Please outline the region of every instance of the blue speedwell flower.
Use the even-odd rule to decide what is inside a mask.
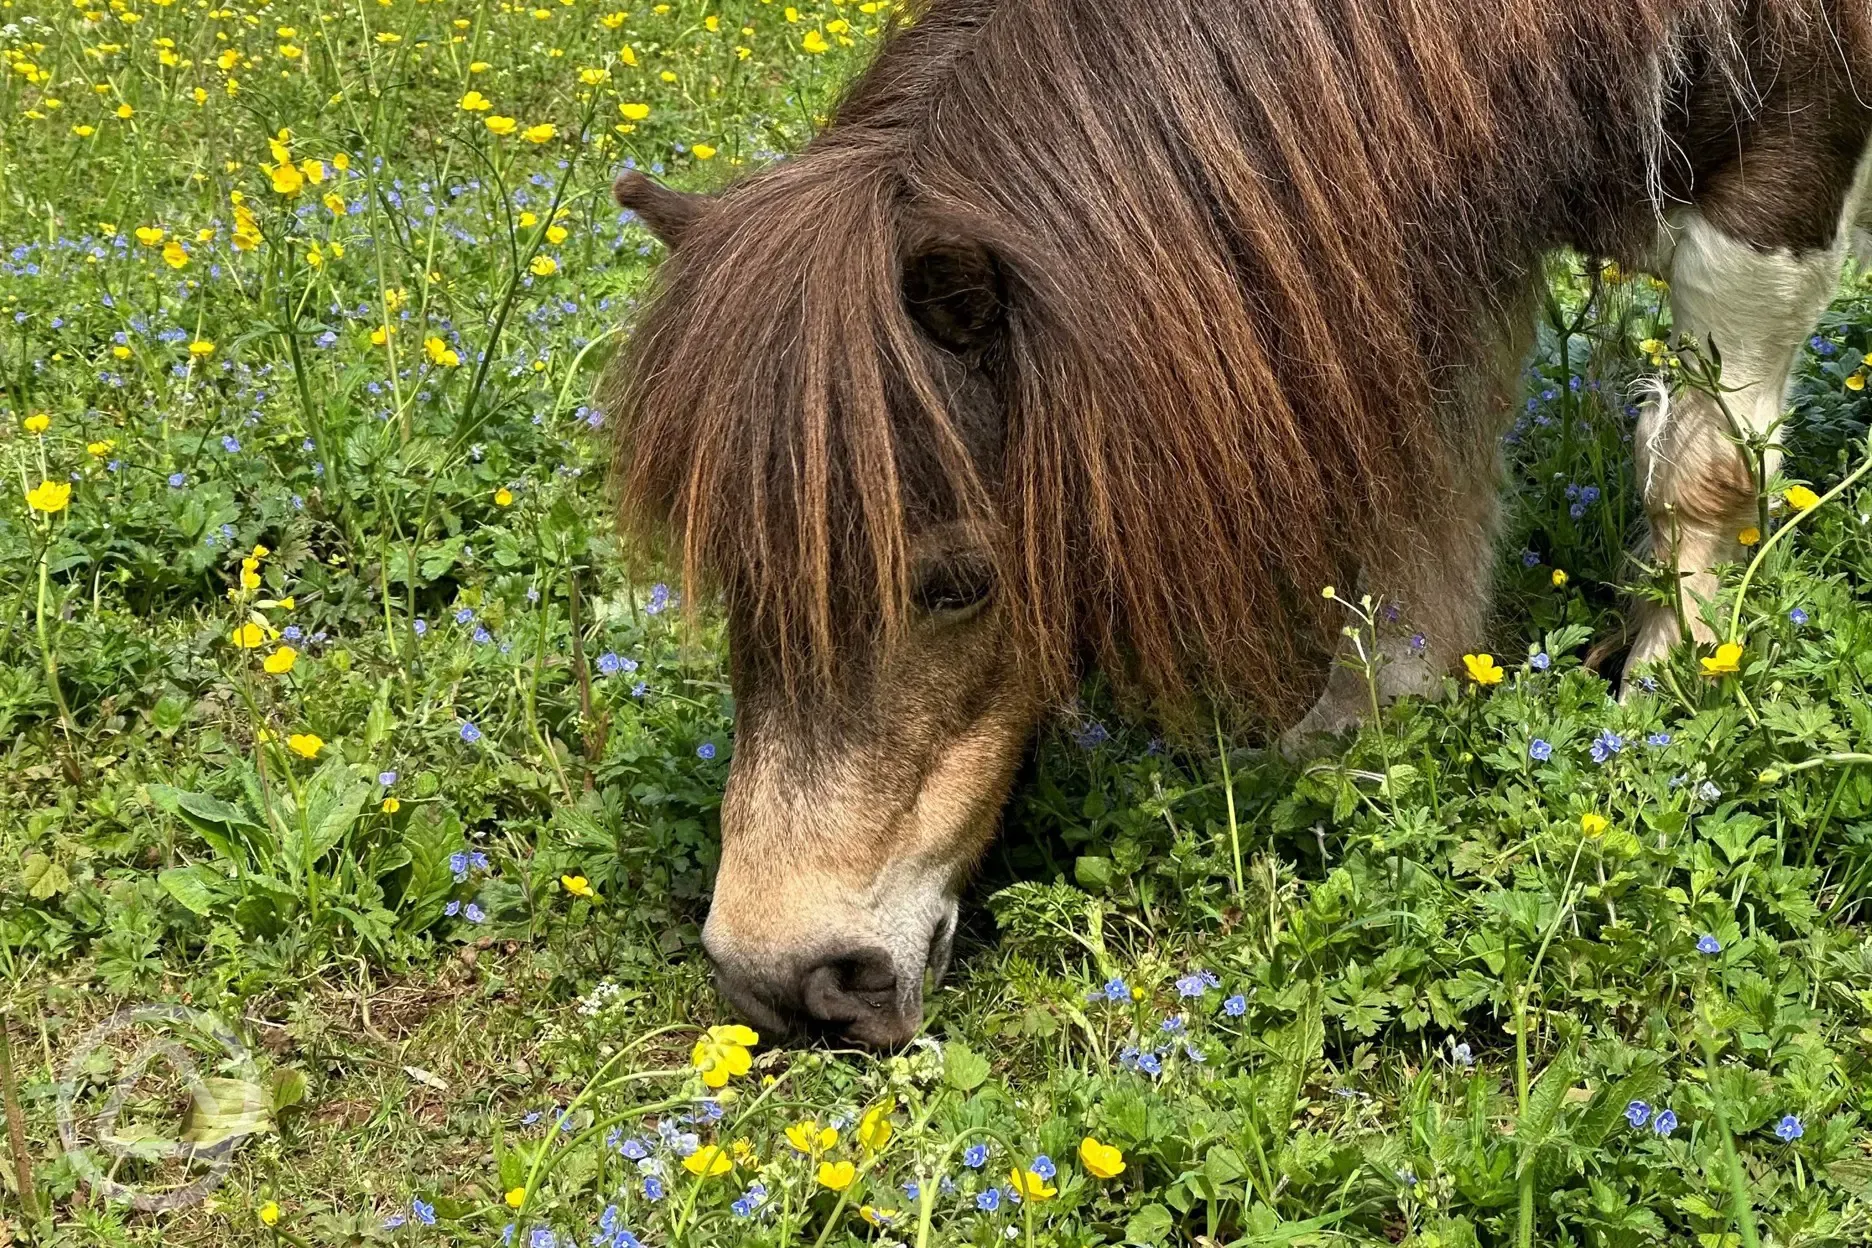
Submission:
[[[1657,1113],[1652,1122],[1652,1128],[1659,1136],[1668,1136],[1678,1127],[1678,1117],[1674,1112],[1668,1109],[1663,1109]]]
[[[1043,1180],[1050,1180],[1057,1175],[1057,1167],[1050,1157],[1044,1154],[1039,1154],[1028,1168]]]
[[[1594,762],[1603,764],[1623,749],[1625,744],[1623,738],[1608,729],[1603,729],[1592,743],[1590,751]]]
[[[976,1198],[977,1207],[982,1211],[991,1213],[997,1210],[1001,1202],[1001,1193],[999,1187],[988,1189],[978,1194]]]
[[[963,1162],[965,1166],[974,1169],[979,1169],[986,1164],[988,1156],[988,1146],[984,1143],[976,1143],[969,1146],[963,1153]]]
[[[1130,994],[1130,989],[1121,977],[1113,977],[1106,982],[1103,989],[1103,994],[1108,1001],[1116,1002],[1128,999]]]
[[[1545,671],[1549,669],[1552,661],[1550,656],[1544,651],[1535,654],[1530,660],[1530,666],[1537,671]]]
[[[1807,625],[1810,621],[1810,616],[1805,610],[1796,606],[1789,611],[1789,620],[1798,627]]]
[[[1792,1114],[1788,1114],[1777,1123],[1774,1129],[1775,1135],[1785,1142],[1792,1142],[1801,1138],[1804,1134],[1804,1127],[1799,1118]]]
[[[716,754],[716,746],[711,742],[705,742],[698,746],[696,753],[698,757],[704,760],[711,760],[715,758]]]
[[[481,740],[482,734],[478,727],[471,721],[464,721],[460,729],[460,737],[465,743],[473,744]]]
[[[1547,761],[1552,758],[1553,748],[1551,743],[1542,738],[1535,738],[1529,745],[1529,756],[1536,761]]]
[[[1643,1128],[1649,1119],[1653,1108],[1647,1103],[1641,1100],[1634,1100],[1629,1102],[1624,1112],[1628,1121],[1633,1128]]]
[[[1720,953],[1722,949],[1721,943],[1713,935],[1707,934],[1701,935],[1696,943],[1696,950],[1706,955],[1714,955]]]
[[[1670,745],[1673,739],[1669,732],[1660,731],[1649,734],[1646,739],[1648,745],[1655,748],[1662,748]]]
[[[1247,1006],[1245,998],[1242,994],[1236,994],[1225,999],[1222,1005],[1223,1010],[1229,1017],[1240,1017],[1245,1015]]]

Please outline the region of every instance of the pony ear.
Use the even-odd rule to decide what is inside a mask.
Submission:
[[[914,320],[940,345],[957,352],[980,348],[998,333],[1006,311],[1006,285],[1001,265],[985,247],[975,243],[941,242],[915,252],[905,261],[902,286],[906,309]]]
[[[618,176],[613,187],[614,198],[621,207],[634,211],[657,238],[673,250],[679,247],[688,230],[706,210],[710,201],[707,195],[677,191],[659,184],[641,172],[627,171]]]

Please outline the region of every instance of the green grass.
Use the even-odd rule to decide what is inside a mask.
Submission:
[[[1513,486],[1492,641],[1504,682],[1393,708],[1330,756],[1299,766],[1250,748],[1160,742],[1114,715],[1096,684],[1049,728],[967,910],[957,971],[930,1003],[930,1043],[890,1057],[754,1046],[752,1067],[712,1102],[690,1057],[703,1027],[726,1023],[699,950],[732,710],[716,633],[685,634],[663,588],[628,582],[605,508],[603,420],[583,402],[658,254],[605,193],[623,161],[703,189],[799,145],[886,20],[875,5],[591,6],[292,0],[261,7],[0,0],[0,968],[33,1192],[5,1166],[0,1242],[230,1244],[396,1242],[592,1242],[604,1215],[649,1245],[913,1243],[1861,1244],[1872,1240],[1872,949],[1865,926],[1872,889],[1872,493],[1849,487],[1772,545],[1717,623],[1745,643],[1739,674],[1709,679],[1687,649],[1624,706],[1584,661],[1656,579],[1626,556],[1641,532],[1628,452],[1641,341],[1668,336],[1655,283],[1552,269],[1553,301],[1508,450]],[[1785,478],[1826,490],[1864,459],[1872,297],[1852,279],[1800,367]],[[212,1196],[157,1215],[105,1200],[86,1158],[142,1193],[173,1189],[200,1173],[172,1151],[245,1129]],[[94,1137],[123,1060],[163,1030],[216,1096],[194,1108],[172,1055],[129,1089],[107,1152]],[[175,1021],[97,1033],[117,1009],[156,1001],[218,1019],[242,1050]],[[682,1165],[683,1135],[727,1149],[729,1173],[700,1178]],[[1013,1202],[1010,1168],[1054,1161],[1049,1199]],[[800,1156],[785,1131],[808,1119],[839,1133],[824,1155]],[[1097,1178],[1079,1152],[1088,1134],[1122,1150],[1123,1173]],[[66,1153],[57,1129],[62,1078],[85,1152]],[[72,486],[61,511],[25,505],[43,480]],[[665,1189],[651,1201],[632,1140]]]

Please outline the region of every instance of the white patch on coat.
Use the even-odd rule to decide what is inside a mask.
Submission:
[[[1710,629],[1695,615],[1718,587],[1710,569],[1742,555],[1737,536],[1754,522],[1756,503],[1737,433],[1761,436],[1774,428],[1786,410],[1788,388],[1802,348],[1834,293],[1868,201],[1872,150],[1860,161],[1851,197],[1828,248],[1804,251],[1755,248],[1723,232],[1694,207],[1675,213],[1659,251],[1667,258],[1675,336],[1720,354],[1722,400],[1686,385],[1672,397],[1658,380],[1640,418],[1635,444],[1642,492],[1652,524],[1654,557],[1661,562],[1675,558],[1693,636],[1709,641]],[[1682,633],[1674,610],[1645,606],[1627,667],[1665,655]],[[1764,468],[1771,477],[1780,464],[1780,449],[1771,439]]]

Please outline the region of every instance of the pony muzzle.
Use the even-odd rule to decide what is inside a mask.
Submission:
[[[725,935],[713,914],[704,932],[704,943],[716,968],[718,988],[731,1005],[762,1031],[793,1039],[815,1039],[878,1048],[894,1048],[911,1040],[920,1028],[927,953],[920,949],[908,960],[863,935],[827,942],[803,953],[749,949],[743,942]],[[945,924],[940,939],[941,955],[946,963],[949,925]]]

